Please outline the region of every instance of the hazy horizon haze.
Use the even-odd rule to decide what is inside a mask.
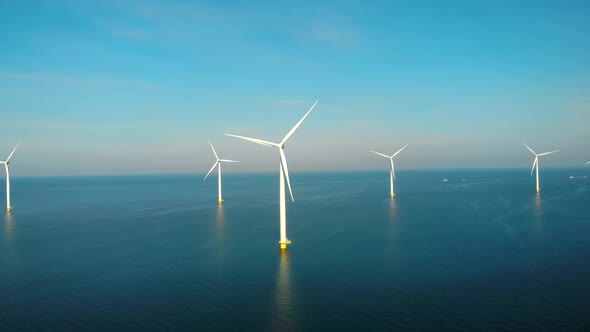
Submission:
[[[223,167],[228,172],[277,171],[278,154],[272,149],[222,135],[228,132],[278,142],[318,98],[318,105],[287,144],[286,153],[290,171],[386,169],[386,162],[368,150],[392,153],[406,144],[410,144],[396,159],[396,169],[530,167],[534,156],[519,142],[524,141],[538,152],[560,149],[559,153],[541,159],[541,167],[579,167],[590,159],[590,90],[590,39],[590,4],[576,1],[555,2],[381,1],[366,3],[353,1],[292,3],[288,2],[141,1],[86,3],[70,1],[22,1],[0,3],[0,37],[4,50],[0,55],[0,159],[4,159],[19,140],[22,144],[13,157],[11,175],[206,173],[214,159],[206,140],[211,139],[221,157],[240,160],[240,164]]]

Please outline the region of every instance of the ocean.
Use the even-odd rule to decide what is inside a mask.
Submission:
[[[389,198],[389,171],[291,173],[295,202],[287,202],[287,235],[293,241],[286,252],[279,251],[278,174],[224,174],[224,205],[218,206],[216,173],[204,183],[201,175],[68,177],[12,177],[12,214],[0,213],[0,330],[113,330],[282,331],[486,330],[493,331],[590,330],[590,192],[589,169],[541,169],[541,193],[535,193],[535,180],[526,169],[488,170],[398,170],[394,199]],[[4,209],[4,190],[0,197]]]

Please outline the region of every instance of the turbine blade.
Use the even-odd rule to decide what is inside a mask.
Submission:
[[[280,144],[281,146],[287,142],[288,140],[292,135],[305,119],[314,108],[317,104],[319,101],[320,100],[316,100],[316,101],[303,117],[301,119],[288,133],[281,142]]]
[[[219,160],[218,156],[210,140],[209,139],[209,143],[212,149],[217,160]]]
[[[371,152],[386,158],[391,158],[390,156],[374,151],[370,150],[370,152]]]
[[[590,164],[590,162],[589,160],[586,164],[586,165],[589,164]]]
[[[538,158],[537,156],[534,160],[531,170],[530,176],[531,174],[532,176],[536,163],[537,165],[538,159]]]
[[[524,146],[536,156],[537,156],[536,152],[535,152],[527,145],[523,142],[521,141]]]
[[[539,154],[538,156],[543,156],[558,152],[561,150],[554,150],[556,151],[547,152]]]
[[[392,172],[393,178],[395,181],[395,171],[393,161],[393,159],[390,159],[391,165],[391,170]]]
[[[281,164],[283,168],[284,174],[287,181],[288,188],[293,202],[294,202],[294,199],[290,183],[289,173],[288,170],[286,158],[284,153],[283,149],[279,149],[280,155]]]
[[[8,157],[5,162],[9,162],[9,161],[14,153],[15,151],[18,147],[20,143],[20,141],[14,148]]]
[[[239,161],[229,160],[225,159],[221,159],[218,161],[223,162],[237,163],[241,161]]]
[[[217,165],[219,162],[220,161],[216,161],[213,165],[212,167],[206,175],[204,179],[202,180],[205,181],[206,179],[214,169]]]
[[[394,157],[398,154],[409,145],[407,144],[399,150],[394,154],[390,157],[392,158]]]
[[[263,140],[252,138],[236,135],[230,134],[226,134],[224,135],[242,139],[259,144],[267,146],[278,147],[280,147],[280,145],[275,143]]]

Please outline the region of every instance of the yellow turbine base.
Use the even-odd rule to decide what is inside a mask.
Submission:
[[[290,244],[291,244],[291,240],[287,240],[284,242],[279,241],[280,247],[281,250],[285,250],[287,249],[287,245]]]
[[[223,204],[223,200],[218,200],[218,204]]]
[[[395,194],[391,194],[390,197],[393,198],[395,197]]]
[[[540,191],[540,189],[536,189],[536,192],[539,193]]]
[[[11,212],[12,208],[11,207],[7,207],[7,212]]]

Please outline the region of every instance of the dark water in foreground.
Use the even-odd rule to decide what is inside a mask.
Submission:
[[[534,179],[524,170],[438,171],[399,171],[395,201],[388,198],[388,172],[322,173],[293,173],[292,180],[296,202],[288,204],[288,236],[294,241],[285,255],[278,249],[278,174],[224,175],[224,207],[217,207],[215,177],[204,184],[199,176],[102,177],[88,178],[13,178],[13,215],[0,214],[0,330],[97,330],[114,329],[157,330],[324,331],[330,329],[345,331],[398,330],[590,330],[590,179],[570,179],[568,175],[590,175],[588,170],[543,170],[541,194],[534,193]]]

